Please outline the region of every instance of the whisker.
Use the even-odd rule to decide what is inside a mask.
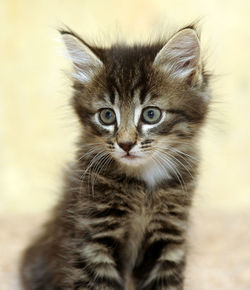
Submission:
[[[173,172],[177,178],[182,188],[182,190],[184,193],[188,193],[187,192],[184,180],[183,179],[181,174],[176,166],[176,164],[166,156],[165,157],[160,154],[162,152],[159,152],[158,150],[154,152],[158,155],[157,156],[163,161],[161,162],[166,162],[167,164]]]
[[[190,171],[188,167],[183,164],[179,159],[169,153],[168,153],[161,148],[158,148],[158,149],[161,153],[167,155],[165,156],[170,157],[171,160],[172,158],[177,162],[186,170],[193,180],[194,180],[194,178]],[[184,157],[180,156],[187,164],[188,165],[191,167],[191,165]],[[176,166],[176,164],[173,160],[171,161],[175,163]],[[169,149],[168,147],[167,149]]]
[[[171,154],[171,152],[175,153],[176,153],[178,157],[182,158],[182,160],[184,160],[187,164],[188,165],[191,167],[194,166],[190,163],[191,161],[194,165],[194,161],[190,160],[187,158],[185,158],[178,152],[171,150],[171,148],[167,147],[166,149],[160,148],[162,147],[157,147],[158,150],[162,153],[173,158],[182,165],[184,166],[179,159],[175,156]],[[170,152],[168,152],[169,150]]]
[[[168,149],[172,148],[170,149],[174,151],[177,153],[181,154],[190,158],[193,159],[193,160],[198,162],[199,160],[191,155],[177,149],[172,147],[168,147]]]
[[[100,149],[101,148],[103,147],[99,145],[100,146],[96,146],[93,148],[91,148],[81,156],[78,160],[79,161],[83,159],[85,157],[92,154],[96,151]]]
[[[103,144],[103,142],[93,142],[89,143],[81,144],[81,147],[87,147],[98,144]]]
[[[186,156],[187,157],[191,158],[189,159],[194,159],[193,160],[198,162],[199,160],[193,156],[176,148],[172,146],[168,146],[171,144],[161,141],[159,141],[158,144],[162,144],[165,145],[164,148],[161,149],[167,149],[171,151],[175,151],[175,152]],[[182,141],[181,144],[183,144]],[[191,160],[189,161],[193,162]]]
[[[151,144],[154,140],[152,139],[148,139],[146,140],[141,142],[141,145]]]
[[[105,165],[107,160],[109,160],[110,156],[109,157],[109,153],[105,152],[104,153],[100,158],[96,164],[93,168],[91,174],[91,182],[92,190],[92,194],[94,194],[94,186],[97,176],[102,170],[104,166]]]
[[[151,145],[147,146],[149,145],[143,145],[145,146],[141,146],[140,149],[146,149],[151,147]]]
[[[177,140],[173,140],[169,139],[170,140],[160,140],[156,142],[159,144],[163,144],[167,146],[173,144],[189,145],[190,145],[194,142],[189,141],[191,142]]]
[[[91,173],[89,171],[91,168],[95,163],[95,162],[99,160],[105,151],[103,150],[101,151],[94,156],[90,161],[87,167],[83,172],[83,173],[80,178],[81,181],[80,192],[82,191],[83,181],[84,181],[84,177],[88,174],[90,175]],[[88,179],[88,185],[89,183],[89,177]]]

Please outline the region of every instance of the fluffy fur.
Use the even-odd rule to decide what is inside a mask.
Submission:
[[[149,290],[154,289],[177,290],[183,289],[186,249],[185,239],[187,230],[189,212],[196,183],[198,162],[197,137],[208,112],[209,98],[208,84],[209,76],[205,72],[200,53],[199,39],[194,28],[190,26],[179,31],[168,40],[149,44],[139,44],[132,46],[116,44],[108,48],[102,48],[91,46],[70,30],[62,30],[61,33],[73,63],[73,71],[72,75],[74,92],[72,103],[82,125],[82,134],[79,140],[76,160],[66,175],[64,194],[51,219],[44,229],[42,234],[25,253],[21,267],[24,290],[78,290],[91,289],[96,290],[127,289]],[[159,115],[158,119],[154,122],[149,119]]]

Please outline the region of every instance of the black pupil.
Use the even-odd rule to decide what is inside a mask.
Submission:
[[[109,120],[112,118],[112,112],[110,111],[106,111],[105,113],[105,117],[108,121]]]
[[[154,110],[149,110],[147,113],[148,117],[151,119],[155,118],[154,117]]]

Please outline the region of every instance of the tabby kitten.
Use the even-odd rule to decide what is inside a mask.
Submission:
[[[58,205],[51,220],[46,226],[42,234],[26,252],[21,267],[23,286],[25,290],[109,290],[114,289],[161,290],[183,290],[186,252],[186,236],[189,212],[196,183],[198,162],[197,141],[198,134],[207,114],[209,102],[208,82],[209,76],[205,73],[200,53],[200,42],[194,27],[190,26],[177,31],[169,40],[148,44],[139,44],[132,46],[121,44],[116,44],[108,48],[103,48],[89,45],[72,31],[62,29],[61,34],[73,63],[73,83],[74,93],[72,104],[80,120],[82,130],[75,162],[67,174],[63,198]]]

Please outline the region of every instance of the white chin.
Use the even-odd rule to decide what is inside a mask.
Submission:
[[[123,164],[126,164],[128,166],[132,166],[134,167],[139,166],[145,163],[145,158],[132,156],[125,156],[127,157],[122,157],[118,160]]]

